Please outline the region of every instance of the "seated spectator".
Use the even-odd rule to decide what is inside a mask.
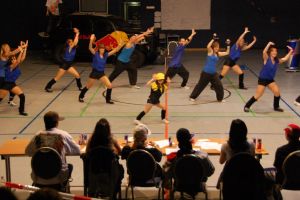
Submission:
[[[134,129],[133,133],[134,137],[134,141],[132,146],[131,147],[127,145],[122,149],[121,156],[122,159],[127,159],[130,153],[135,150],[138,149],[146,150],[148,152],[153,156],[156,162],[160,162],[162,158],[162,153],[155,144],[156,143],[150,142],[148,144],[147,139],[147,135],[149,134],[149,130],[146,125],[142,124],[138,124]],[[159,164],[157,164],[157,170],[156,175],[157,177],[161,177],[162,175],[162,170]],[[147,146],[150,145],[150,147]]]
[[[242,120],[238,119],[236,119],[232,121],[229,133],[229,139],[226,144],[225,142],[222,146],[219,160],[220,164],[224,163],[228,160],[234,155],[241,152],[245,152],[249,153],[254,156],[255,156],[255,147],[254,143],[247,141],[247,132],[248,132],[246,124]]]
[[[39,190],[38,190],[31,194],[30,195],[27,199],[28,200],[63,200],[63,199],[59,193],[57,191],[50,188],[43,188]]]
[[[97,123],[93,132],[87,143],[86,151],[87,153],[91,152],[94,148],[101,147],[105,147],[111,149],[111,150],[115,155],[118,160],[120,156],[118,156],[121,152],[121,148],[116,139],[114,139],[111,130],[109,122],[105,119],[101,118]],[[123,166],[119,163],[118,171],[118,175],[116,189],[120,188],[121,186],[122,179],[124,178],[124,170]]]
[[[14,193],[11,191],[12,190],[6,187],[0,187],[0,199],[3,200],[1,199],[6,200],[18,200]]]
[[[285,136],[288,142],[288,143],[278,148],[277,148],[275,156],[274,166],[277,170],[276,177],[276,183],[280,184],[281,185],[283,183],[284,177],[282,169],[282,166],[285,159],[289,154],[295,151],[300,150],[300,143],[299,139],[300,135],[300,128],[298,125],[294,124],[289,124],[287,128],[284,129],[285,133]]]
[[[59,122],[65,118],[59,117],[58,113],[53,111],[48,111],[44,116],[45,131],[39,131],[32,139],[26,148],[25,153],[31,157],[39,148],[46,146],[54,148],[60,153],[62,160],[62,170],[60,175],[50,180],[42,180],[40,177],[37,182],[40,184],[56,184],[62,181],[67,181],[71,176],[73,168],[73,164],[67,164],[65,155],[80,155],[80,149],[79,145],[75,142],[70,134],[64,130],[58,129]],[[60,144],[61,141],[54,140],[46,141],[42,141],[45,135],[58,135],[62,140],[63,144]],[[33,173],[31,175],[33,180],[37,180],[38,176],[37,178]],[[59,145],[62,148],[58,148]]]
[[[112,134],[109,122],[106,119],[102,118],[97,122],[94,131],[87,144],[86,150],[87,152],[91,150],[96,147],[100,146],[107,147],[111,149],[118,155],[121,153],[121,148],[116,139],[114,139]]]
[[[176,159],[181,157],[184,155],[188,154],[192,154],[196,155],[203,160],[204,176],[203,182],[207,182],[207,177],[211,176],[214,173],[215,169],[211,161],[209,160],[208,155],[206,152],[193,150],[192,143],[193,145],[193,137],[194,135],[189,132],[190,131],[184,128],[181,128],[177,131],[176,136],[178,143],[179,150],[177,152],[167,155],[167,162],[164,164],[165,178],[164,188],[169,189],[171,188],[171,179],[174,175],[173,174],[173,169]],[[168,198],[168,194],[166,194],[165,197]]]

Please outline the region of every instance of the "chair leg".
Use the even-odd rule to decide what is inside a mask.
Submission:
[[[132,200],[134,200],[134,188],[135,187],[131,186],[132,198]]]
[[[208,194],[206,190],[205,193],[205,199],[208,200]]]
[[[159,187],[158,190],[158,200],[160,200],[161,187]]]
[[[122,194],[121,185],[119,188],[118,194],[119,192],[118,197],[118,199],[121,200],[122,198]]]
[[[127,200],[128,198],[128,192],[129,184],[126,188],[125,193],[125,199]]]

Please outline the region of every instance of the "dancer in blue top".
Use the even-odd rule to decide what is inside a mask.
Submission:
[[[189,87],[185,85],[188,83],[189,73],[181,62],[185,47],[190,43],[196,33],[194,29],[192,29],[192,33],[191,34],[187,39],[183,38],[180,39],[178,43],[178,45],[175,50],[175,52],[171,59],[170,63],[168,65],[168,69],[166,73],[166,77],[169,77],[171,80],[177,73],[183,80],[181,86],[182,88],[189,89]]]
[[[49,81],[45,87],[45,91],[48,92],[52,92],[51,86],[52,87],[67,71],[75,77],[78,89],[81,90],[82,86],[80,78],[80,75],[73,65],[73,62],[75,58],[76,52],[76,47],[78,43],[79,39],[79,30],[76,28],[73,29],[75,35],[74,39],[67,39],[66,44],[65,51],[63,55],[62,63],[59,67],[59,69],[55,77]]]
[[[243,33],[240,36],[234,45],[231,46],[229,57],[225,60],[221,73],[219,77],[221,79],[225,76],[230,69],[231,67],[233,71],[239,75],[239,89],[247,89],[244,84],[244,72],[243,72],[238,64],[236,64],[237,60],[240,58],[241,54],[241,52],[249,49],[254,45],[256,41],[256,37],[254,35],[253,40],[250,44],[246,45],[245,46],[245,42],[244,38],[246,34],[250,32],[248,28],[246,26],[245,29]]]
[[[114,49],[109,52],[107,52],[106,53],[104,44],[100,44],[97,48],[93,48],[93,43],[95,42],[96,38],[94,34],[92,34],[90,38],[89,48],[90,52],[94,55],[93,58],[92,66],[93,68],[85,87],[81,90],[81,92],[79,96],[79,102],[84,102],[84,98],[85,94],[93,85],[96,80],[100,80],[107,88],[107,89],[111,89],[112,85],[110,81],[104,73],[107,58],[120,50],[124,44],[122,41],[120,41],[118,47]],[[115,103],[111,101],[111,93],[107,92],[106,97],[106,103],[112,104]]]
[[[19,77],[21,74],[20,67],[19,69],[19,64],[23,62],[25,60],[27,51],[28,41],[26,41],[26,43],[21,42],[21,45],[25,48],[20,48],[20,52],[18,56],[17,57],[13,56],[9,59],[7,63],[7,67],[5,67],[5,81],[1,90],[0,91],[0,101],[2,101],[4,97],[9,93],[7,92],[12,92],[13,94],[18,95],[20,99],[19,114],[25,116],[29,115],[24,111],[25,105],[25,96],[23,93],[22,89],[18,86],[16,85],[16,81]]]
[[[293,49],[291,47],[287,46],[289,50],[289,51],[285,56],[281,58],[277,58],[277,48],[275,47],[273,42],[269,42],[263,51],[263,67],[259,74],[258,85],[256,90],[256,94],[250,98],[244,107],[244,112],[249,112],[250,110],[251,105],[255,102],[262,96],[264,92],[266,87],[267,87],[273,92],[274,96],[273,107],[275,111],[281,112],[285,111],[283,109],[279,107],[280,95],[280,93],[279,88],[274,80],[278,66],[278,64],[280,64],[287,61],[292,54],[293,53]]]
[[[21,50],[25,48],[25,43],[23,42],[22,41],[19,47],[18,45],[18,48],[12,51],[11,50],[10,46],[6,43],[1,45],[0,62],[0,89],[4,86],[5,78],[5,69],[7,65],[8,60],[13,56],[20,52]],[[14,95],[11,91],[8,103],[9,105],[13,106],[17,105],[13,102]]]
[[[207,48],[207,59],[199,80],[193,91],[190,96],[190,100],[194,102],[195,100],[209,83],[209,81],[214,88],[216,93],[217,101],[221,102],[222,101],[224,96],[224,92],[222,84],[219,78],[218,79],[218,74],[216,70],[216,66],[218,61],[220,57],[228,55],[230,50],[230,45],[229,47],[230,42],[227,38],[226,42],[227,46],[227,50],[224,52],[219,52],[219,41],[213,39],[208,43]],[[215,33],[214,36],[216,36]]]

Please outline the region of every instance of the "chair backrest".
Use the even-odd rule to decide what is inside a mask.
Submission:
[[[64,146],[64,144],[62,136],[59,134],[54,134],[52,133],[50,134],[46,132],[40,134],[35,137],[35,144],[36,148],[46,147],[50,147],[55,149],[58,153],[61,153]]]
[[[61,170],[62,166],[62,161],[59,153],[54,149],[50,147],[41,147],[36,151],[32,157],[31,161],[31,165],[33,173],[38,177],[45,179],[50,179],[55,177],[58,176]]]
[[[153,156],[148,152],[145,150],[139,149],[131,152],[128,157],[126,162],[128,174],[129,174],[129,180],[131,185],[135,185],[137,183],[146,182],[151,179],[154,179],[155,173],[157,166],[156,167],[156,162]]]
[[[284,176],[284,179],[282,187],[283,189],[294,190],[300,190],[300,150],[290,153],[285,159],[282,167],[282,168]]]
[[[199,192],[204,191],[202,185],[203,187],[203,181],[204,177],[203,176],[204,168],[202,162],[203,162],[201,158],[200,158],[196,155],[190,154],[186,154],[179,158],[178,159],[175,164],[174,169],[174,179],[175,177],[174,185],[174,189],[177,191],[185,192],[191,195],[195,195]]]
[[[247,153],[238,153],[228,160],[224,167],[222,176],[223,186],[223,194],[224,200],[242,199],[245,200],[260,200],[265,199],[264,189],[265,183],[264,171],[262,167],[258,161],[251,155]]]
[[[112,150],[106,147],[99,146],[86,153],[84,160],[84,174],[85,184],[87,185],[88,195],[93,197],[104,196],[108,196],[112,197],[115,191],[116,187],[118,181],[120,176],[119,165],[116,155],[114,154]]]

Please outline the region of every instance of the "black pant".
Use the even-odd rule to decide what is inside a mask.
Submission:
[[[136,65],[130,62],[128,63],[124,63],[118,60],[116,61],[116,65],[112,73],[110,74],[109,79],[111,83],[115,78],[116,78],[124,71],[126,70],[128,73],[128,74],[130,85],[136,85],[137,81],[137,70]]]
[[[202,71],[200,78],[198,82],[190,96],[190,98],[196,99],[208,84],[210,82],[214,88],[216,95],[218,101],[222,101],[224,97],[224,93],[223,86],[219,78],[217,73],[213,74],[205,73],[207,72]]]
[[[189,74],[189,73],[183,65],[181,63],[181,66],[177,68],[173,67],[169,67],[166,73],[166,77],[169,77],[171,80],[177,73],[183,80],[181,86],[182,87],[186,86],[187,82],[188,82]]]

